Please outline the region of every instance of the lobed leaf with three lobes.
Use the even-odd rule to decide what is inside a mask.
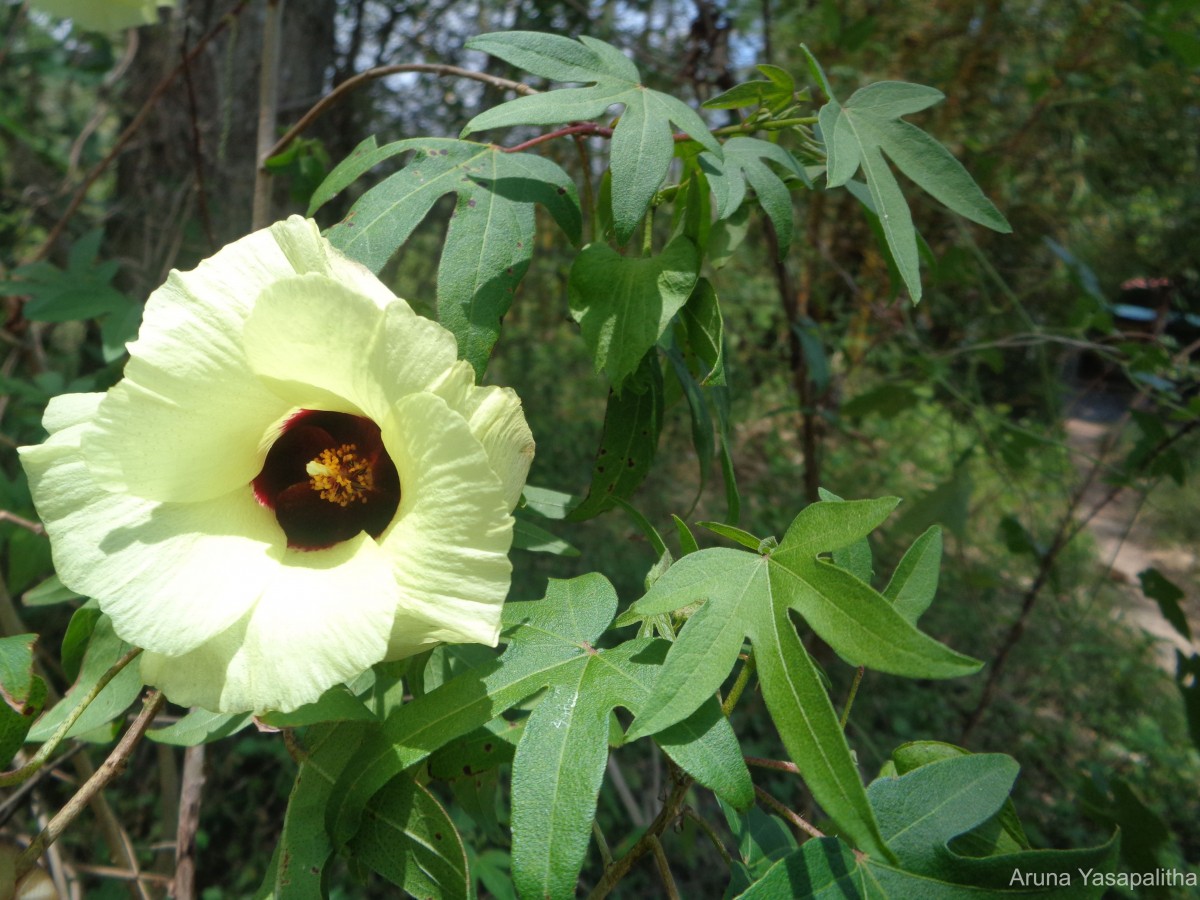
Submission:
[[[460,356],[470,362],[481,378],[515,291],[532,258],[536,203],[544,205],[572,241],[579,242],[582,222],[576,188],[567,174],[552,161],[529,153],[506,153],[496,146],[451,139],[426,138],[403,140],[379,147],[371,136],[338,165],[314,194],[307,214],[311,214],[380,162],[405,153],[415,153],[408,165],[366,192],[343,219],[328,230],[326,236],[340,250],[378,273],[398,248],[404,244],[438,199],[449,193],[457,194],[457,203],[448,228],[437,275],[438,320],[457,337]]]
[[[367,734],[360,748],[349,760],[335,786],[326,819],[336,844],[345,846],[353,840],[370,798],[396,775],[540,691],[545,691],[527,722],[513,759],[513,877],[520,892],[530,896],[566,896],[572,893],[586,851],[607,755],[608,722],[612,708],[622,705],[636,715],[649,702],[657,670],[669,647],[665,641],[639,638],[610,649],[596,650],[594,644],[612,621],[617,602],[615,590],[603,576],[592,574],[565,581],[551,580],[545,600],[509,603],[504,611],[506,649],[500,658],[464,673],[397,710],[379,729]],[[657,738],[664,751],[695,779],[734,805],[745,807],[753,802],[753,789],[732,729],[712,697],[707,705],[694,707],[695,714]]]
[[[625,108],[613,132],[611,145],[612,205],[614,227],[619,243],[626,243],[641,220],[667,172],[674,153],[673,124],[720,159],[723,150],[697,112],[675,97],[643,86],[638,68],[612,45],[586,36],[574,40],[554,34],[514,31],[482,35],[467,41],[466,48],[481,50],[532,73],[554,81],[585,83],[586,87],[555,90],[517,98],[480,114],[467,123],[460,136],[488,129],[521,125],[553,125],[597,118],[619,103]]]
[[[816,799],[862,850],[890,859],[832,704],[789,618],[789,610],[796,610],[822,639],[851,663],[911,677],[942,678],[973,673],[981,665],[921,633],[884,597],[856,576],[819,557],[861,541],[888,516],[898,502],[896,498],[859,501],[825,501],[813,504],[800,513],[777,548],[765,555],[717,547],[693,553],[673,565],[619,620],[619,626],[706,600],[685,624],[666,659],[649,702],[628,731],[628,739],[652,734],[684,717],[715,693],[735,663],[747,636],[752,643],[763,695],[782,740]]]

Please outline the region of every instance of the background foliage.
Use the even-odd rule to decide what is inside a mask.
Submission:
[[[621,172],[619,137],[641,123],[630,106],[610,134],[579,135],[504,155],[462,139],[518,145],[564,122],[602,112],[555,91],[515,101],[492,85],[407,72],[378,77],[345,97],[272,161],[275,215],[303,210],[336,162],[318,220],[333,226],[377,179],[347,157],[424,149],[428,178],[513,177],[536,169],[598,211],[610,189],[612,220],[572,221],[569,204],[549,192],[539,212],[494,201],[510,240],[488,264],[515,270],[485,297],[501,329],[470,322],[472,363],[520,393],[539,447],[530,483],[591,498],[566,520],[549,494],[524,513],[527,529],[547,528],[582,557],[515,552],[514,600],[542,598],[550,580],[600,571],[616,591],[601,604],[609,616],[641,597],[660,554],[641,519],[667,535],[673,556],[687,551],[672,519],[720,521],[779,539],[821,485],[845,497],[905,498],[871,546],[880,579],[935,522],[946,540],[938,594],[920,628],[988,665],[980,676],[935,682],[867,673],[845,729],[865,776],[917,767],[892,753],[904,741],[934,738],[964,745],[978,755],[937,760],[948,780],[991,778],[1001,806],[1013,779],[1002,752],[1021,763],[1012,796],[1033,847],[1102,847],[1119,824],[1123,870],[1196,869],[1200,856],[1195,799],[1200,793],[1200,665],[1188,640],[1200,607],[1195,544],[1195,342],[1199,336],[1198,15],[1187,2],[776,3],[636,2],[407,3],[323,1],[288,6],[279,121],[286,128],[336,85],[390,62],[461,65],[543,89],[564,77],[476,36],[533,29],[608,41],[629,56],[606,58],[601,88],[640,99],[692,136],[695,123],[663,97],[682,99],[718,129],[738,124],[746,96],[764,108],[807,89],[806,116],[826,100],[801,42],[820,60],[848,121],[872,82],[921,82],[946,95],[937,106],[912,98],[835,143],[842,159],[877,160],[902,113],[952,151],[1013,228],[1006,236],[974,226],[943,207],[998,225],[977,197],[925,195],[920,175],[892,154],[920,241],[903,247],[861,203],[896,214],[885,169],[859,192],[804,190],[806,148],[737,136],[686,159],[713,187],[704,282],[724,317],[723,335],[697,365],[713,320],[700,308],[661,349],[665,382],[585,315],[588,283],[610,283],[624,264],[659,266],[665,309],[639,325],[643,352],[696,287],[669,274],[691,269],[685,240],[663,214],[649,236],[660,255],[626,262],[599,242],[577,257],[570,245],[582,231],[635,241],[654,173]],[[254,121],[263,10],[258,3],[189,2],[161,26],[114,37],[82,33],[16,3],[0,8],[0,272],[8,293],[0,387],[3,634],[37,633],[42,679],[23,685],[29,703],[62,695],[80,672],[101,671],[121,654],[89,606],[57,594],[13,447],[41,440],[40,413],[51,395],[113,384],[145,297],[173,266],[185,269],[249,228],[254,181]],[[252,895],[270,866],[266,853],[298,818],[294,762],[278,736],[236,729],[209,749],[197,839],[197,891],[214,898]],[[463,846],[414,865],[438,883],[470,871],[480,890],[504,897],[510,875],[507,809],[543,808],[538,779],[508,781],[520,728],[519,724],[428,759],[429,785],[390,787],[373,808],[408,811],[410,823],[452,819]],[[59,853],[94,897],[124,894],[124,883],[86,867],[123,864],[123,831],[142,870],[169,880],[188,735],[137,749],[132,779],[63,839]],[[736,812],[733,786],[689,795],[693,815],[661,834],[681,896],[736,895],[798,844],[769,806]],[[424,313],[446,319],[469,289],[448,278],[468,202],[497,195],[465,189],[450,199],[433,189],[404,212],[403,252],[370,262]],[[611,755],[595,815],[618,858],[656,818],[672,766],[644,740]],[[767,687],[744,695],[733,722],[745,756],[783,760]],[[71,794],[70,785],[42,778],[33,794],[0,799],[7,834],[26,837]],[[611,383],[663,427],[657,449],[602,429]],[[346,725],[308,730],[306,769],[337,773],[360,738]],[[792,774],[755,769],[755,784],[804,815],[816,811]],[[112,725],[76,730],[94,740],[57,767],[79,779],[106,756]],[[387,830],[374,824],[355,836],[354,858],[387,877]],[[595,451],[622,438],[637,464],[622,480],[597,480]],[[148,115],[65,220],[78,187],[150,101]],[[810,639],[834,698],[846,698],[855,672]],[[361,886],[335,862],[327,878],[334,897],[388,893],[377,874]],[[622,896],[660,896],[663,882],[645,861],[621,881]],[[855,864],[822,839],[803,844],[809,866]],[[583,883],[602,879],[603,861],[584,836]],[[516,723],[543,728],[561,685]],[[610,482],[623,494],[646,477],[625,510],[596,498]],[[1131,569],[1114,554],[1105,527],[1140,551]],[[112,716],[135,700],[138,684],[110,687]],[[220,29],[158,97],[155,89],[215,27]],[[636,711],[640,701],[593,690],[594,703]],[[335,782],[317,777],[306,802],[323,809]],[[416,158],[401,157],[375,171],[413,178]],[[737,861],[719,862],[707,827]],[[871,796],[885,831],[890,799]],[[716,428],[695,427],[704,403]],[[598,180],[612,150],[613,182]],[[833,110],[819,125],[839,135]],[[442,683],[430,665],[423,690]]]

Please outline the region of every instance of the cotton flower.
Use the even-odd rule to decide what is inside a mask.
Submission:
[[[51,538],[55,566],[64,584],[97,600],[121,638],[142,648],[141,676],[178,704],[226,712],[294,709],[383,660],[403,658],[442,641],[495,644],[511,571],[512,518],[533,454],[533,440],[512,390],[475,386],[472,367],[457,359],[455,338],[438,324],[419,316],[364,268],[340,255],[309,221],[295,217],[233,243],[188,273],[175,272],[151,296],[122,381],[106,392],[53,398],[45,413],[46,443],[20,449],[37,509]]]
[[[32,0],[33,7],[58,17],[71,19],[77,26],[86,30],[105,32],[118,31],[125,28],[158,23],[157,7],[175,6],[175,0]]]

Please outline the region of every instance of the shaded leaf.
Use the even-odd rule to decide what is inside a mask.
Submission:
[[[514,31],[482,35],[467,41],[466,48],[482,50],[537,75],[558,81],[585,82],[587,87],[555,90],[518,98],[490,109],[473,118],[462,131],[462,136],[482,130],[517,125],[554,125],[597,118],[619,103],[625,107],[612,134],[610,149],[613,223],[619,243],[626,243],[640,222],[667,171],[674,153],[673,124],[720,157],[721,147],[697,113],[675,97],[643,86],[636,66],[612,46],[584,35],[577,42],[559,35]]]
[[[453,192],[458,200],[447,231],[438,271],[438,318],[457,338],[460,357],[471,363],[480,379],[499,333],[500,323],[532,258],[536,202],[545,206],[573,242],[580,238],[581,215],[574,183],[553,161],[532,154],[506,153],[493,145],[439,138],[408,139],[377,147],[372,136],[335,169],[313,198],[310,214],[339,191],[384,160],[413,151],[409,164],[366,192],[343,219],[325,232],[335,247],[377,272],[410,236],[439,198]]]
[[[597,371],[605,371],[614,389],[619,390],[691,295],[699,276],[700,258],[695,246],[687,237],[674,238],[658,255],[638,258],[622,256],[605,244],[593,244],[584,248],[572,264],[568,285],[571,316],[578,322]]]
[[[793,213],[790,190],[786,184],[766,163],[773,162],[807,185],[809,178],[794,157],[780,146],[760,139],[740,136],[731,138],[723,144],[723,159],[707,152],[700,155],[699,164],[706,174],[716,200],[716,215],[718,219],[726,218],[740,207],[745,197],[747,185],[755,191],[759,203],[770,219],[778,236],[780,259],[786,252],[793,237]]]

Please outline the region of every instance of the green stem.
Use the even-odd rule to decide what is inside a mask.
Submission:
[[[860,685],[865,673],[865,666],[859,666],[854,677],[843,711],[840,718],[840,727],[845,730],[853,703]]]
[[[748,654],[728,695],[722,704],[722,713],[728,717],[740,698],[756,666],[753,648]]]
[[[5,787],[22,782],[30,777],[41,768],[65,738],[68,732],[98,695],[125,666],[143,651],[139,648],[135,648],[124,655],[103,674],[68,715],[53,734],[39,749],[32,759],[21,768],[5,772],[0,772],[0,787]]]
[[[689,806],[683,808],[683,814],[697,825],[708,837],[727,866],[731,868],[733,864],[732,858],[713,828],[709,823]]]

